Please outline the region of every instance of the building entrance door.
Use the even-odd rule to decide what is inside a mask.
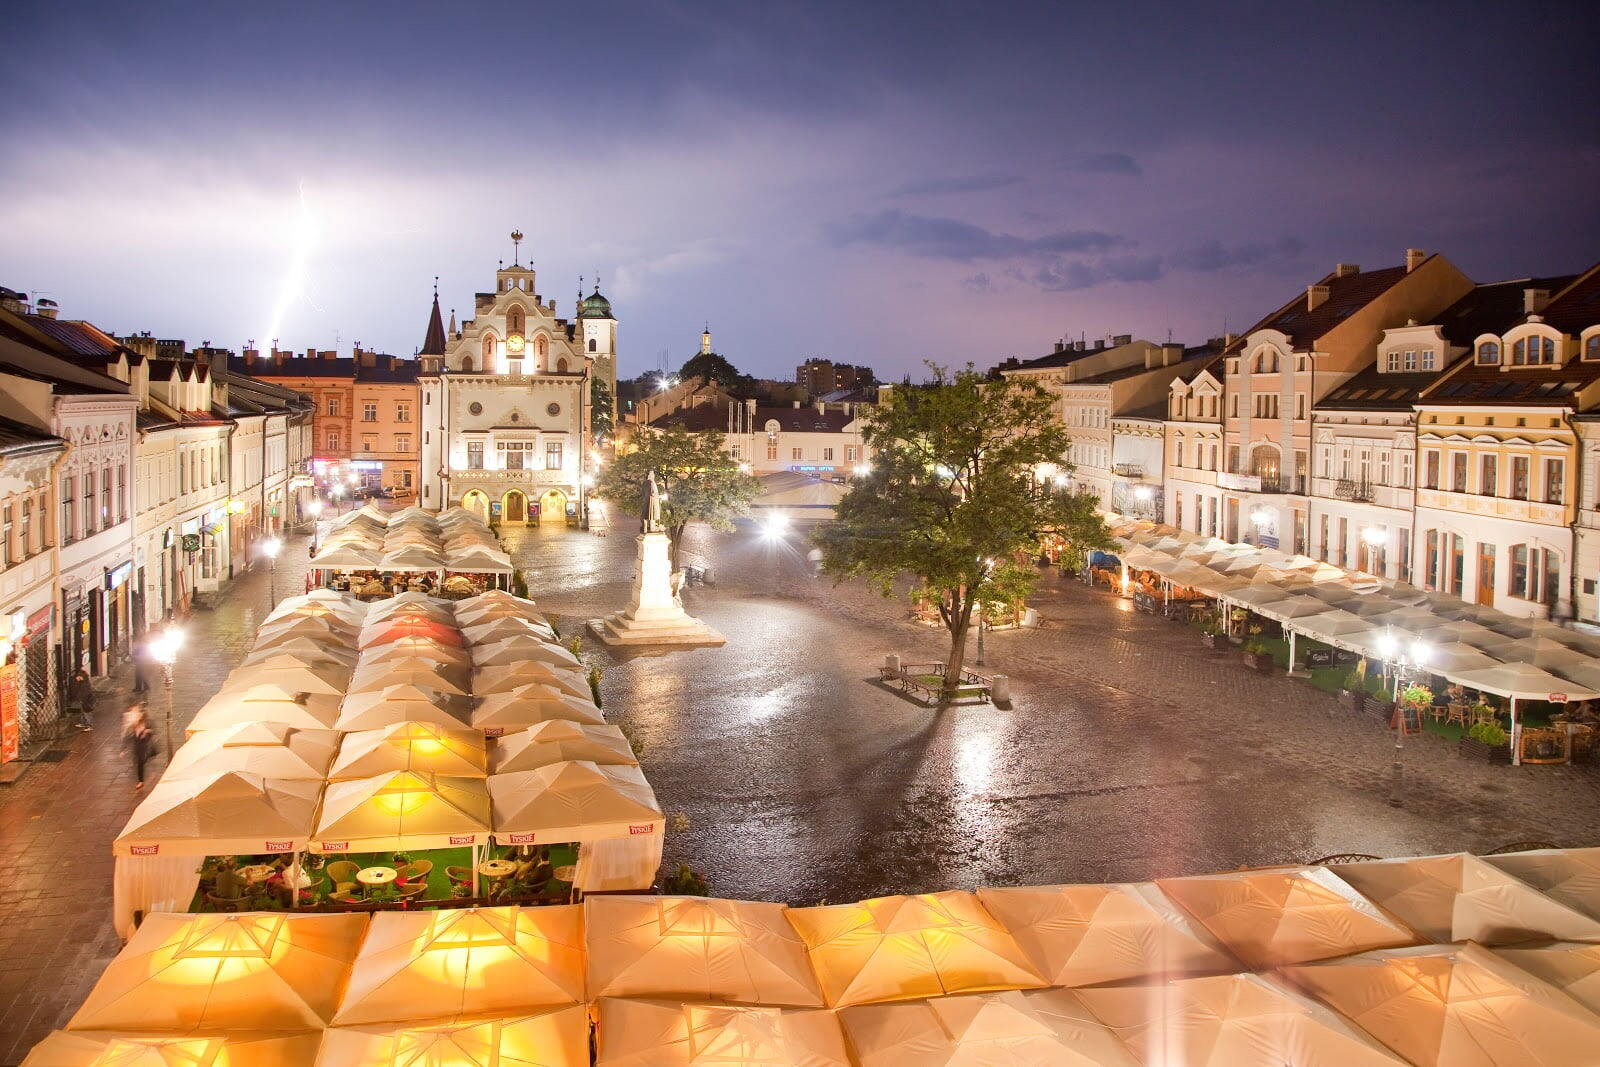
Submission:
[[[510,490],[505,495],[503,505],[503,512],[502,521],[507,524],[523,525],[527,522],[527,499],[520,490]]]
[[[1496,548],[1493,544],[1480,543],[1478,548],[1476,604],[1493,607],[1495,593]]]

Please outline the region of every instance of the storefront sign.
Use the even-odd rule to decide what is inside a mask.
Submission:
[[[182,535],[182,548],[185,553],[192,554],[199,551],[201,547],[201,536],[197,533],[186,533]]]
[[[350,469],[354,470],[371,471],[381,471],[383,468],[383,463],[379,461],[351,461],[349,464]]]
[[[20,758],[20,710],[18,696],[17,678],[18,668],[14,663],[0,667],[0,762],[11,762]]]
[[[341,841],[333,842],[325,841],[319,843],[319,849],[324,852],[345,852],[349,850],[349,841]]]
[[[120,587],[131,575],[133,567],[132,561],[128,561],[106,572],[106,590],[114,590]]]
[[[27,618],[26,625],[28,631],[34,633],[49,631],[53,621],[54,606],[53,603],[40,608]]]

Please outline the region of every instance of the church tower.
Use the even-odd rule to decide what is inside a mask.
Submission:
[[[617,382],[616,361],[616,343],[617,323],[608,299],[600,293],[598,277],[588,297],[581,297],[581,282],[577,314],[583,346],[587,355],[594,360],[593,374],[606,381],[610,390],[615,420]]]
[[[438,295],[436,280],[432,307],[422,346],[418,351],[421,374],[437,374],[441,370],[445,352],[445,335]]]

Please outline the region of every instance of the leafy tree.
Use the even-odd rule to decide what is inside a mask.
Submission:
[[[664,497],[661,503],[662,521],[671,540],[672,564],[676,568],[683,533],[691,521],[701,521],[717,529],[731,530],[734,516],[745,514],[760,491],[760,481],[746,472],[725,452],[722,433],[708,432],[691,433],[677,426],[659,432],[643,431],[634,439],[637,449],[619,455],[602,473],[593,493],[609,502],[622,515],[641,515],[644,509],[648,474],[654,471]]]
[[[590,430],[593,439],[598,440],[612,435],[614,427],[613,418],[613,396],[609,381],[600,375],[595,375],[591,378],[590,401]]]
[[[752,395],[756,383],[753,378],[740,372],[722,355],[712,352],[697,354],[684,363],[676,376],[681,380],[696,376],[708,382],[713,382],[737,397]]]
[[[836,509],[836,520],[814,535],[824,554],[824,570],[839,580],[858,577],[871,581],[888,597],[900,575],[911,574],[935,601],[952,640],[943,687],[948,699],[958,686],[974,607],[981,602],[1018,600],[1032,590],[1038,575],[1027,562],[1046,533],[1056,533],[1084,548],[1110,547],[1110,536],[1089,495],[1073,494],[1038,476],[1042,468],[1071,469],[1063,460],[1071,440],[1055,413],[1055,398],[1036,383],[988,379],[969,366],[954,373],[933,365],[933,380],[924,386],[897,386],[887,403],[867,414],[863,434],[873,456],[871,474],[856,480]]]

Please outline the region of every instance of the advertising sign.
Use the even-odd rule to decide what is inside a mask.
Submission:
[[[0,667],[0,762],[11,762],[20,758],[20,710],[18,698],[17,667],[14,663]]]

